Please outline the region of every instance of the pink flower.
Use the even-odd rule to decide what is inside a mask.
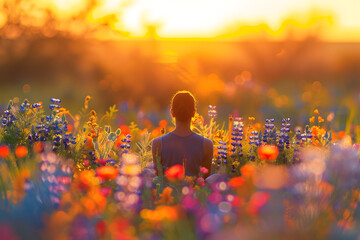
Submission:
[[[205,183],[203,178],[202,177],[198,177],[200,178],[197,178],[197,181],[201,187],[205,186]]]
[[[209,171],[207,168],[203,167],[201,167],[200,170],[201,174],[207,174]]]
[[[90,161],[86,160],[83,162],[83,164],[85,167],[89,166],[89,162]]]
[[[107,161],[106,159],[97,159],[94,161],[96,161],[101,165],[103,166],[106,165]]]

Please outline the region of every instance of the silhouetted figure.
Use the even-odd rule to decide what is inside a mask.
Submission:
[[[164,170],[165,170],[174,165],[179,164],[185,166],[185,176],[198,176],[200,171],[200,167],[205,167],[210,171],[203,177],[205,178],[211,174],[211,168],[213,153],[213,144],[211,140],[197,134],[191,130],[191,119],[194,115],[196,111],[196,101],[193,95],[187,91],[179,91],[173,96],[171,103],[171,115],[175,118],[176,126],[175,130],[155,139],[154,140],[152,145],[153,161],[156,166],[156,156],[159,156]]]

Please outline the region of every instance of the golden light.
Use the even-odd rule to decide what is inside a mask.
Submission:
[[[312,28],[315,34],[319,34],[317,29],[321,29],[321,36],[324,40],[335,41],[360,41],[360,19],[357,12],[360,7],[360,0],[345,0],[341,1],[333,0],[320,0],[316,1],[308,0],[299,1],[277,0],[270,1],[264,0],[255,0],[251,1],[245,0],[181,0],[101,0],[88,17],[93,22],[111,16],[109,25],[112,29],[129,32],[129,37],[145,37],[149,26],[154,26],[157,34],[163,38],[223,38],[227,39],[247,35],[261,36],[266,35],[279,38],[284,37],[289,29],[301,38],[307,31],[300,30]],[[63,17],[85,8],[89,4],[89,0],[39,0],[48,3]]]

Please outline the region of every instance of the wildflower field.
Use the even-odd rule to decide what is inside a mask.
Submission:
[[[0,240],[239,240],[285,240],[360,239],[360,0],[78,0],[0,0]]]
[[[360,195],[359,126],[352,126],[350,132],[337,132],[326,127],[325,116],[315,108],[306,126],[293,126],[291,117],[278,122],[271,118],[259,123],[254,117],[229,116],[226,123],[218,123],[217,106],[209,106],[207,117],[196,114],[192,121],[192,130],[212,140],[214,144],[214,155],[212,169],[213,179],[207,180],[202,177],[209,174],[207,168],[201,168],[201,174],[199,178],[184,177],[184,166],[176,165],[168,169],[162,169],[159,163],[156,177],[151,152],[151,140],[174,129],[173,123],[161,120],[158,125],[147,128],[139,128],[133,121],[117,127],[115,122],[119,109],[114,105],[101,117],[88,105],[92,98],[86,97],[80,110],[73,114],[63,106],[60,99],[53,98],[42,102],[30,102],[26,99],[17,104],[10,101],[1,118],[0,145],[0,239],[265,239],[359,239]]]

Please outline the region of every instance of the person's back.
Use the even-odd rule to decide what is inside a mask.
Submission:
[[[185,166],[185,175],[190,176],[195,176],[199,175],[200,168],[203,164],[204,154],[204,137],[197,134],[193,133],[187,136],[179,136],[171,132],[161,137],[161,151],[160,155],[162,160],[162,165],[165,170],[172,166],[179,164]]]
[[[196,110],[195,107],[195,99],[191,93],[187,91],[181,91],[176,93],[171,102],[171,113],[174,118],[175,116],[176,126],[175,130],[161,137],[154,139],[152,147],[153,159],[154,164],[157,165],[157,157],[160,157],[161,163],[163,168],[165,169],[178,164],[185,166],[185,175],[190,176],[195,176],[199,175],[200,167],[204,167],[208,169],[209,173],[204,175],[207,177],[211,172],[211,168],[213,153],[213,145],[212,141],[191,131],[191,119],[194,115]]]

